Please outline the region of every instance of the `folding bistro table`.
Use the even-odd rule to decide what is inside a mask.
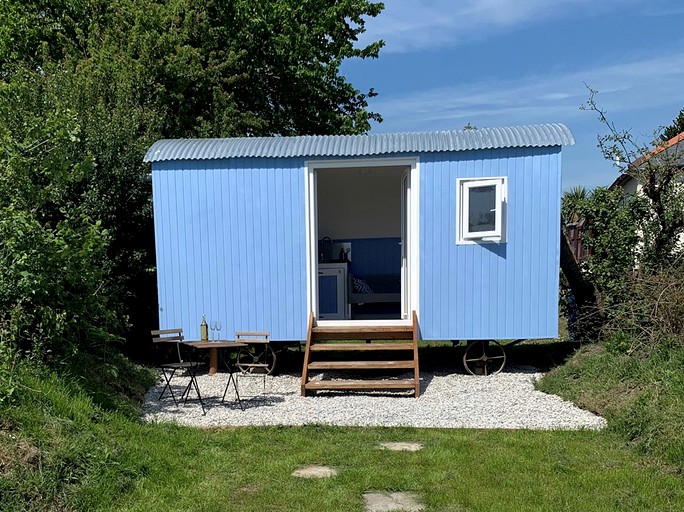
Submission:
[[[220,340],[216,341],[192,341],[186,342],[186,345],[198,349],[209,349],[209,368],[208,375],[214,375],[218,372],[219,356],[219,349],[231,348],[235,348],[235,349],[247,347],[246,343],[224,340]]]
[[[209,375],[214,375],[217,373],[219,364],[219,349],[233,348],[237,349],[247,347],[247,344],[239,342],[225,340],[211,341],[194,341],[186,342],[186,345],[196,349],[205,350],[209,350]],[[244,409],[239,394],[237,380],[229,360],[225,365],[229,375],[228,380],[223,394],[222,401],[223,403],[226,394],[231,382],[233,383],[235,390],[238,403],[241,409]]]

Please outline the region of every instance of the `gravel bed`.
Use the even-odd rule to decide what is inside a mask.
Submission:
[[[511,367],[496,376],[482,377],[455,373],[421,372],[421,396],[417,399],[408,394],[319,392],[317,396],[302,397],[300,393],[301,375],[288,374],[266,377],[265,390],[263,376],[239,376],[238,382],[244,410],[238,406],[232,385],[228,392],[225,403],[221,402],[228,374],[202,375],[197,378],[206,409],[205,416],[193,392],[189,401],[176,407],[168,394],[161,401],[157,399],[162,389],[162,379],[146,394],[141,414],[145,421],[170,421],[198,427],[320,424],[344,426],[397,426],[451,428],[553,429],[599,429],[605,426],[606,420],[554,395],[545,394],[534,389],[534,382],[542,375],[531,368]],[[174,381],[174,393],[179,396],[187,378],[177,377]],[[336,377],[344,378],[337,372]]]

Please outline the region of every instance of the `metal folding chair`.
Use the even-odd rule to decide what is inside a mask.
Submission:
[[[167,348],[164,360],[159,365],[165,380],[165,384],[159,397],[160,401],[168,389],[176,407],[178,402],[171,386],[171,381],[178,372],[183,372],[189,376],[189,380],[180,397],[186,404],[189,397],[190,391],[194,388],[202,408],[203,414],[206,414],[204,405],[196,378],[197,370],[199,363],[192,360],[190,356],[182,352],[181,347],[184,341],[183,333],[182,329],[168,329],[164,330],[151,330],[152,340],[158,347],[166,346]]]
[[[235,333],[235,341],[247,344],[247,346],[238,350],[236,365],[241,375],[248,375],[261,376],[263,379],[263,390],[266,391],[266,376],[274,372],[276,364],[276,354],[270,344],[270,333],[259,331],[239,331]]]

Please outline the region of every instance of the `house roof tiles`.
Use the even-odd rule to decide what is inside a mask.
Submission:
[[[630,174],[629,169],[635,169],[640,167],[653,158],[662,155],[662,159],[655,161],[657,166],[664,164],[669,165],[684,166],[684,147],[679,147],[684,141],[684,131],[669,140],[631,162],[626,170],[611,184],[609,188],[624,187],[627,182],[636,178]]]

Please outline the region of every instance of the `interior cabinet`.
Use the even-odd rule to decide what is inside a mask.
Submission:
[[[318,268],[318,318],[326,320],[343,320],[349,318],[348,283],[348,264],[346,263],[319,263]]]

